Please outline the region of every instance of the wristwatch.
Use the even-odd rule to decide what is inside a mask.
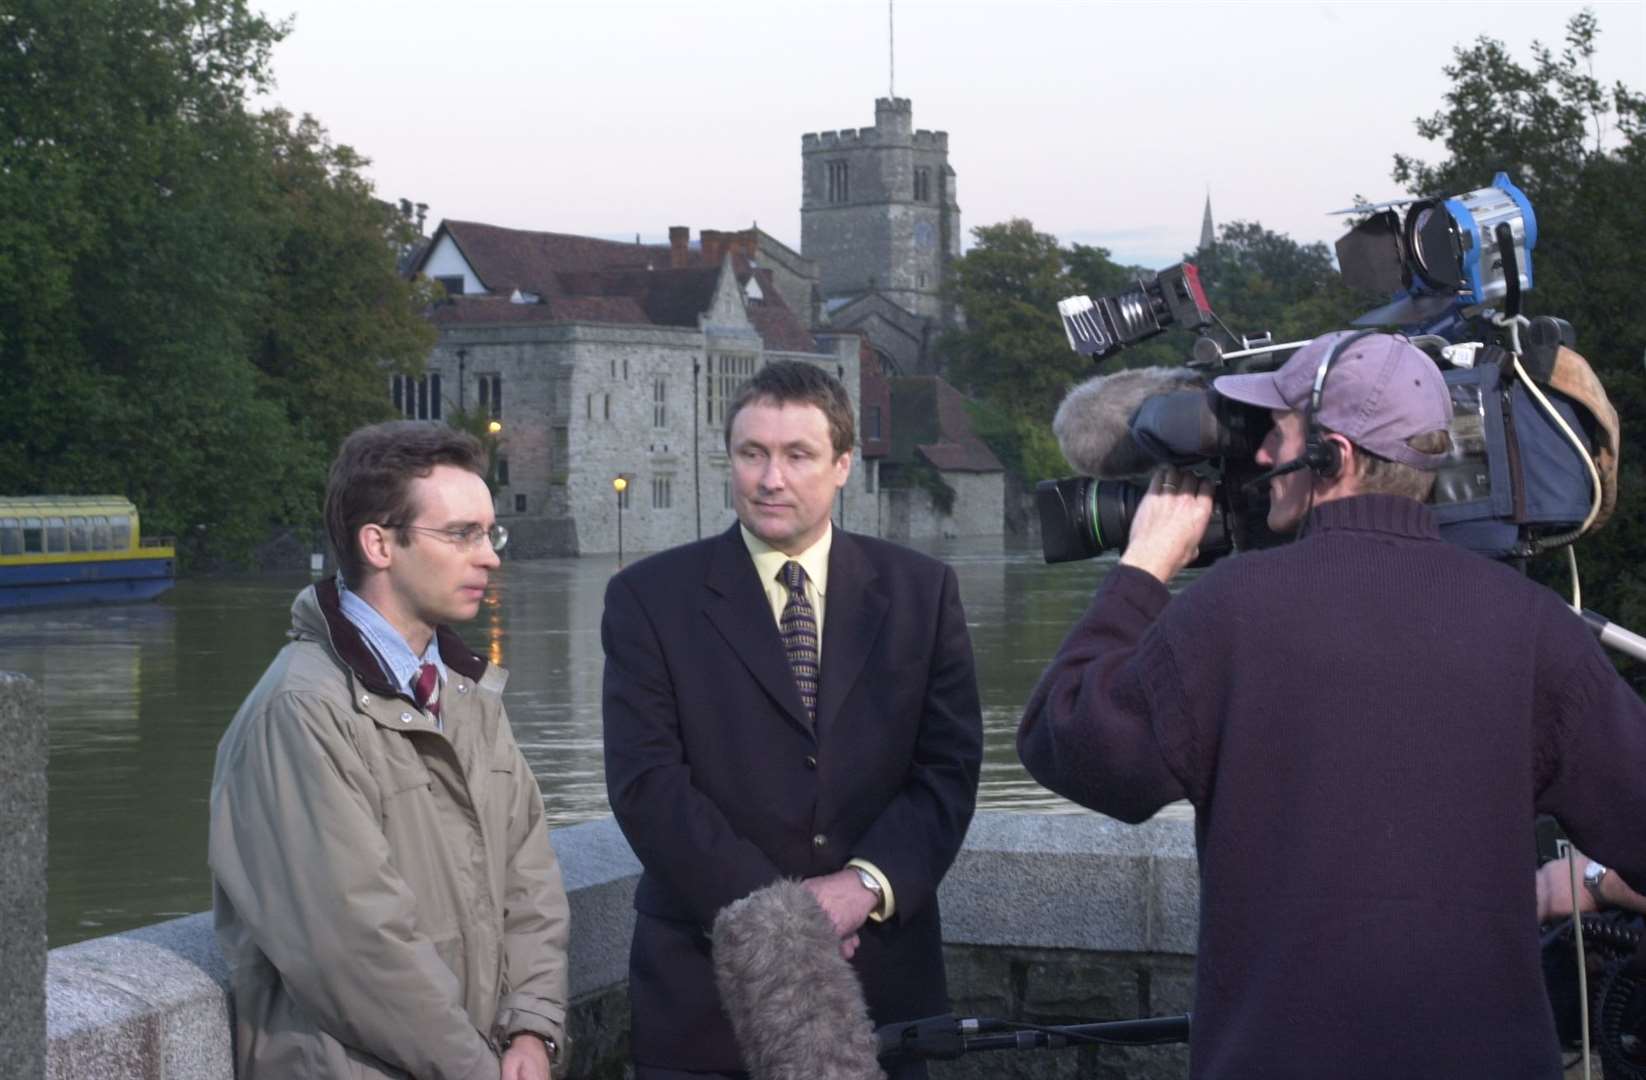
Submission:
[[[1607,902],[1602,895],[1602,883],[1609,872],[1609,868],[1597,861],[1590,860],[1583,873],[1583,883],[1598,907],[1607,907]]]
[[[884,896],[882,888],[875,876],[861,866],[852,867],[856,872],[862,885],[876,897],[876,911],[884,902]]]
[[[525,1031],[510,1032],[499,1041],[499,1051],[506,1051],[517,1036],[523,1034],[530,1034],[540,1039],[545,1044],[551,1063],[558,1057],[559,1049],[558,1045],[552,1037],[537,1032]]]

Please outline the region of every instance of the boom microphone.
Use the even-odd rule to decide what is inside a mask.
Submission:
[[[1196,373],[1180,368],[1151,367],[1125,370],[1087,380],[1071,389],[1059,407],[1053,421],[1053,431],[1063,455],[1071,467],[1081,474],[1106,479],[1129,477],[1149,471],[1161,462],[1136,442],[1130,429],[1134,416],[1147,400],[1163,394],[1204,388],[1204,383]]]
[[[746,1066],[754,1080],[885,1080],[877,1060],[877,1039],[857,976],[840,952],[840,940],[817,900],[796,880],[778,880],[723,908],[714,921],[712,941],[716,983]]]

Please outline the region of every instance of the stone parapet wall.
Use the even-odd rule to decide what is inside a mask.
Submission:
[[[23,675],[0,671],[0,822],[5,823],[0,830],[0,1074],[23,1077],[40,1075],[44,1061],[45,1003],[41,989],[46,967],[47,725],[41,688]]]
[[[973,823],[964,848],[941,889],[951,992],[958,1012],[1051,1022],[1120,1018],[1187,1010],[1199,893],[1189,822],[1159,821],[1135,828],[1090,815],[982,813]],[[46,979],[47,1068],[50,1080],[232,1080],[232,1059],[226,966],[217,949],[208,912],[51,951]],[[557,1077],[566,1080],[615,1080],[622,1076],[628,1048],[627,955],[639,866],[613,819],[608,818],[553,832],[571,901],[571,1059]],[[1025,1076],[1163,1077],[1184,1075],[1186,1059],[1180,1048],[1079,1050],[983,1054],[933,1067],[934,1078]]]

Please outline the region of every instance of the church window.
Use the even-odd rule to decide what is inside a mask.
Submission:
[[[927,287],[928,279],[926,272],[922,271],[917,273],[917,287],[923,289]]]
[[[528,508],[527,496],[524,494],[516,494],[514,501],[515,512],[523,514],[527,512]]]
[[[670,509],[672,502],[672,476],[654,476],[652,487],[652,505],[654,509]]]
[[[863,429],[863,438],[868,439],[881,439],[881,410],[879,405],[870,405],[864,407],[862,411]]]
[[[499,487],[505,487],[509,485],[509,463],[506,457],[499,456],[496,460],[496,482]]]
[[[914,201],[926,202],[931,200],[930,169],[922,167],[914,169]]]
[[[665,427],[667,423],[667,388],[666,379],[658,378],[654,380],[653,415],[654,427]]]
[[[396,410],[409,419],[441,419],[441,377],[439,373],[430,373],[424,376],[391,375],[391,392],[393,404]]]
[[[848,179],[848,167],[846,161],[833,161],[827,163],[827,201],[833,203],[842,203],[848,201],[849,196]]]
[[[876,491],[876,482],[877,462],[871,460],[864,463],[865,492],[873,495]]]
[[[734,510],[731,477],[728,475],[723,478],[722,488],[723,502],[723,508],[726,510]]]
[[[724,424],[727,406],[743,383],[754,374],[756,363],[755,355],[737,355],[717,354],[708,357],[706,368],[706,419],[709,424]]]
[[[501,374],[485,374],[478,377],[479,411],[482,416],[492,419],[501,419]]]

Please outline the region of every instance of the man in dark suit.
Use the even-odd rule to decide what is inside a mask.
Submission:
[[[974,808],[981,753],[981,721],[972,652],[954,574],[944,563],[889,543],[832,529],[830,508],[850,472],[854,427],[849,400],[840,382],[815,365],[783,360],[760,369],[729,405],[726,432],[738,523],[721,535],[652,556],[612,578],[603,620],[606,779],[615,816],[645,869],[634,898],[638,916],[629,962],[636,1080],[740,1076],[743,1065],[714,984],[708,929],[720,908],[781,877],[799,878],[827,913],[862,982],[875,1024],[939,1013],[947,1009],[936,889],[962,842]],[[918,1064],[895,1074],[900,1078],[926,1075]]]

